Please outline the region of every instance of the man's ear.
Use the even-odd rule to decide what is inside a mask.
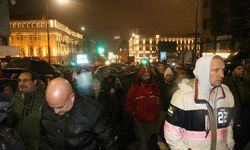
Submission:
[[[73,92],[70,97],[70,100],[73,104],[75,100],[75,93]]]

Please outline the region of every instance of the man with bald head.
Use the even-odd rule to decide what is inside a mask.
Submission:
[[[41,128],[42,138],[40,146],[40,150],[97,150],[101,148],[103,150],[116,150],[114,135],[110,124],[106,114],[103,109],[102,106],[91,99],[77,95],[74,91],[69,81],[63,78],[55,78],[49,82],[46,91],[46,100],[47,102],[44,106],[42,112],[41,124]]]

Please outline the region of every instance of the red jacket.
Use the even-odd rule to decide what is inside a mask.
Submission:
[[[141,121],[149,122],[151,121],[155,121],[157,118],[158,117],[161,105],[160,102],[160,91],[159,89],[153,80],[152,80],[151,84],[148,85],[144,85],[138,82],[134,83],[130,88],[128,92],[126,101],[125,106],[126,111],[133,117]],[[144,68],[145,69],[140,69],[140,71],[138,73],[138,77],[142,75],[143,71],[148,71],[148,70]]]

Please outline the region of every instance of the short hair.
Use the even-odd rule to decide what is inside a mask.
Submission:
[[[0,93],[2,93],[6,87],[11,87],[13,90],[14,92],[14,88],[13,85],[12,85],[8,83],[5,83],[1,85],[0,88]]]
[[[39,79],[38,76],[38,74],[33,71],[29,70],[26,70],[22,71],[19,75],[20,77],[20,74],[25,73],[31,74],[31,78],[32,80],[36,80]]]
[[[225,60],[221,57],[222,56],[216,55],[212,58],[212,60],[215,59],[219,59],[223,61]]]

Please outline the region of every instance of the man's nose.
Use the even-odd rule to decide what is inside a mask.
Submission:
[[[54,113],[57,114],[60,112],[60,109],[56,108],[54,108]]]
[[[224,71],[222,70],[223,71],[219,71],[219,76],[223,78],[224,78]]]

